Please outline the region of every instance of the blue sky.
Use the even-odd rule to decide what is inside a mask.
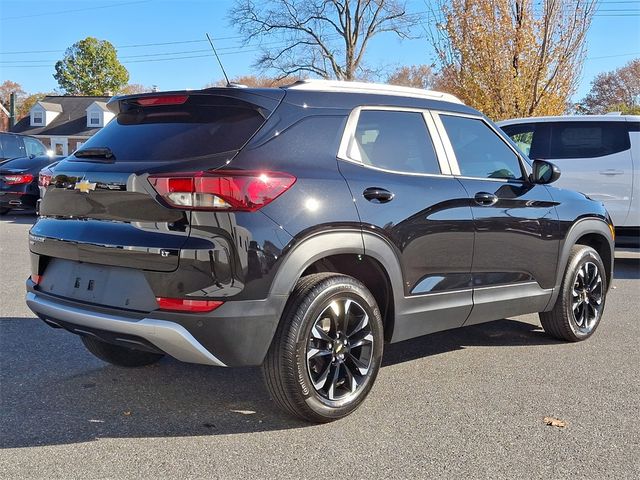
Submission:
[[[118,47],[118,56],[130,72],[130,82],[157,86],[162,90],[189,88],[199,88],[222,77],[214,58],[210,56],[203,33],[208,32],[213,36],[230,77],[253,73],[252,65],[258,53],[256,46],[244,46],[238,32],[227,21],[227,12],[234,0],[91,0],[46,0],[0,0],[0,83],[5,80],[18,81],[27,92],[50,91],[58,86],[53,77],[53,64],[62,57],[65,49],[78,40],[90,36],[108,40]],[[590,82],[597,73],[620,67],[635,57],[640,57],[640,0],[602,0],[588,36],[588,49],[580,86],[574,98],[582,98],[589,89]],[[433,63],[433,51],[426,40],[400,40],[392,34],[382,34],[370,44],[366,59],[371,66]],[[410,11],[425,11],[424,0],[409,0]]]

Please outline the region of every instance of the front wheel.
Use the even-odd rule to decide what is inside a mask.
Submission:
[[[604,309],[607,290],[607,280],[604,265],[597,251],[590,247],[583,245],[574,245],[570,253],[560,292],[551,311],[539,313],[542,326],[548,334],[561,340],[574,341],[579,341],[587,339],[594,333],[600,322]]]
[[[327,422],[344,417],[356,409],[365,399],[373,385],[381,363],[383,347],[383,331],[381,315],[375,300],[363,284],[351,277],[330,273],[321,273],[303,277],[295,287],[263,365],[263,369],[266,385],[276,403],[286,411],[305,420],[315,422]]]

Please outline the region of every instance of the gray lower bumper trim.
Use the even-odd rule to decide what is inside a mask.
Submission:
[[[141,320],[133,320],[113,315],[105,314],[59,304],[43,298],[30,291],[26,296],[26,303],[33,312],[46,318],[51,318],[55,323],[56,319],[74,324],[118,333],[134,335],[144,338],[166,353],[179,360],[185,362],[219,366],[226,366],[207,350],[182,326],[169,321],[150,318],[145,318]]]

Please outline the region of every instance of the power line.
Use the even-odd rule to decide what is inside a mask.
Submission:
[[[124,6],[129,5],[147,3],[152,0],[136,0],[138,1],[133,1],[114,4],[74,9],[60,11],[56,11],[44,13],[40,13],[10,17],[0,18],[0,21],[21,19],[64,14],[85,11],[109,8]]]

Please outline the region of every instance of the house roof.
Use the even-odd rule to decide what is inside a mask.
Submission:
[[[103,96],[46,96],[43,100],[38,103],[48,110],[61,111],[49,125],[33,127],[30,124],[30,116],[27,116],[18,121],[15,126],[11,129],[12,132],[33,135],[58,136],[91,136],[99,129],[87,127],[86,109],[95,102],[105,104],[111,97]],[[51,105],[56,105],[52,109],[48,108]]]
[[[49,102],[40,101],[36,103],[45,109],[45,110],[49,111],[58,112],[62,112],[63,110],[61,105],[57,103],[53,103]]]

